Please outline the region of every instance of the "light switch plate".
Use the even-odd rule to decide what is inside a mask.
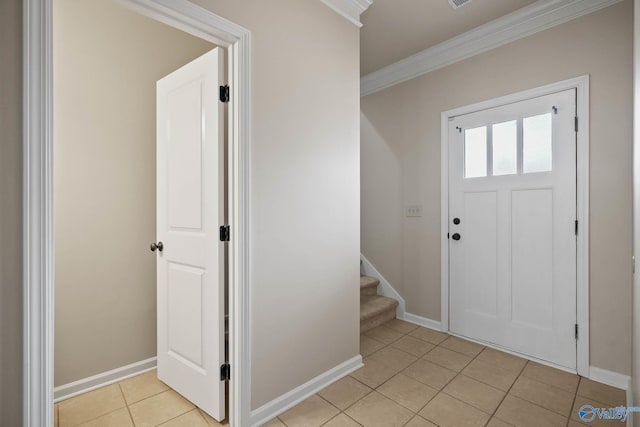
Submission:
[[[408,205],[406,208],[406,217],[422,217],[423,207],[422,205]]]

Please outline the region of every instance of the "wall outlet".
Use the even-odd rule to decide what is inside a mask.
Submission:
[[[422,205],[410,205],[406,207],[406,217],[422,217],[423,207]]]

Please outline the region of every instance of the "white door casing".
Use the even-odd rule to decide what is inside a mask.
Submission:
[[[224,73],[222,52],[216,48],[158,81],[157,86],[157,240],[163,243],[163,250],[157,252],[158,357],[158,378],[216,419],[225,419],[225,384],[220,379],[220,367],[225,361],[224,340],[224,243],[219,241],[219,226],[224,222],[224,109],[217,96]]]
[[[574,127],[576,112],[576,93],[574,89],[455,117],[449,123],[449,233],[460,235],[460,240],[449,240],[449,267],[450,329],[453,333],[486,342],[535,358],[575,370],[576,366],[575,326],[576,322],[576,133]],[[523,153],[523,118],[543,115],[551,119],[552,137],[552,171],[527,173]],[[513,164],[515,170],[501,176],[493,176],[493,148],[490,142],[494,124],[514,121],[513,130],[517,136],[517,162]],[[486,176],[465,178],[465,134],[483,126],[486,137]],[[461,219],[459,224],[453,224],[454,217]]]

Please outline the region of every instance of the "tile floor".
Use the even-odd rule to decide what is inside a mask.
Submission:
[[[360,345],[365,367],[342,379],[267,423],[264,427],[358,427],[392,427],[396,426],[419,427],[479,426],[496,427],[512,426],[535,427],[558,426],[581,427],[576,409],[587,403],[597,407],[611,407],[625,404],[626,396],[624,391],[598,383],[464,340],[398,320],[393,320],[362,335]],[[622,426],[620,421],[594,421],[589,426]]]
[[[157,426],[170,427],[216,427],[226,425],[219,423],[201,411],[157,379],[156,370],[77,396],[54,405],[55,412],[54,417],[56,427],[153,427]]]
[[[423,427],[476,426],[499,427],[510,426],[537,427],[556,426],[581,427],[576,409],[585,404],[601,407],[625,405],[626,397],[624,391],[435,331],[397,320],[393,320],[362,335],[360,344],[365,366],[316,394],[267,423],[264,427],[359,427]],[[147,373],[56,404],[56,427],[127,427],[154,426],[177,427],[209,427],[221,425],[157,380],[155,370]],[[588,426],[621,426],[620,421],[605,421],[593,420]]]

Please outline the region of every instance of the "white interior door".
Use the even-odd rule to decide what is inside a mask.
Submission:
[[[574,122],[576,112],[575,89],[457,117],[449,125],[449,171],[450,330],[455,333],[494,344],[507,349],[572,369],[576,369],[576,136]]]
[[[224,320],[224,243],[219,241],[219,227],[224,221],[224,109],[218,98],[220,81],[224,77],[222,52],[216,48],[158,81],[157,86],[157,238],[162,244],[157,256],[158,378],[216,419],[225,419],[225,384],[220,379],[220,366],[225,363]]]

